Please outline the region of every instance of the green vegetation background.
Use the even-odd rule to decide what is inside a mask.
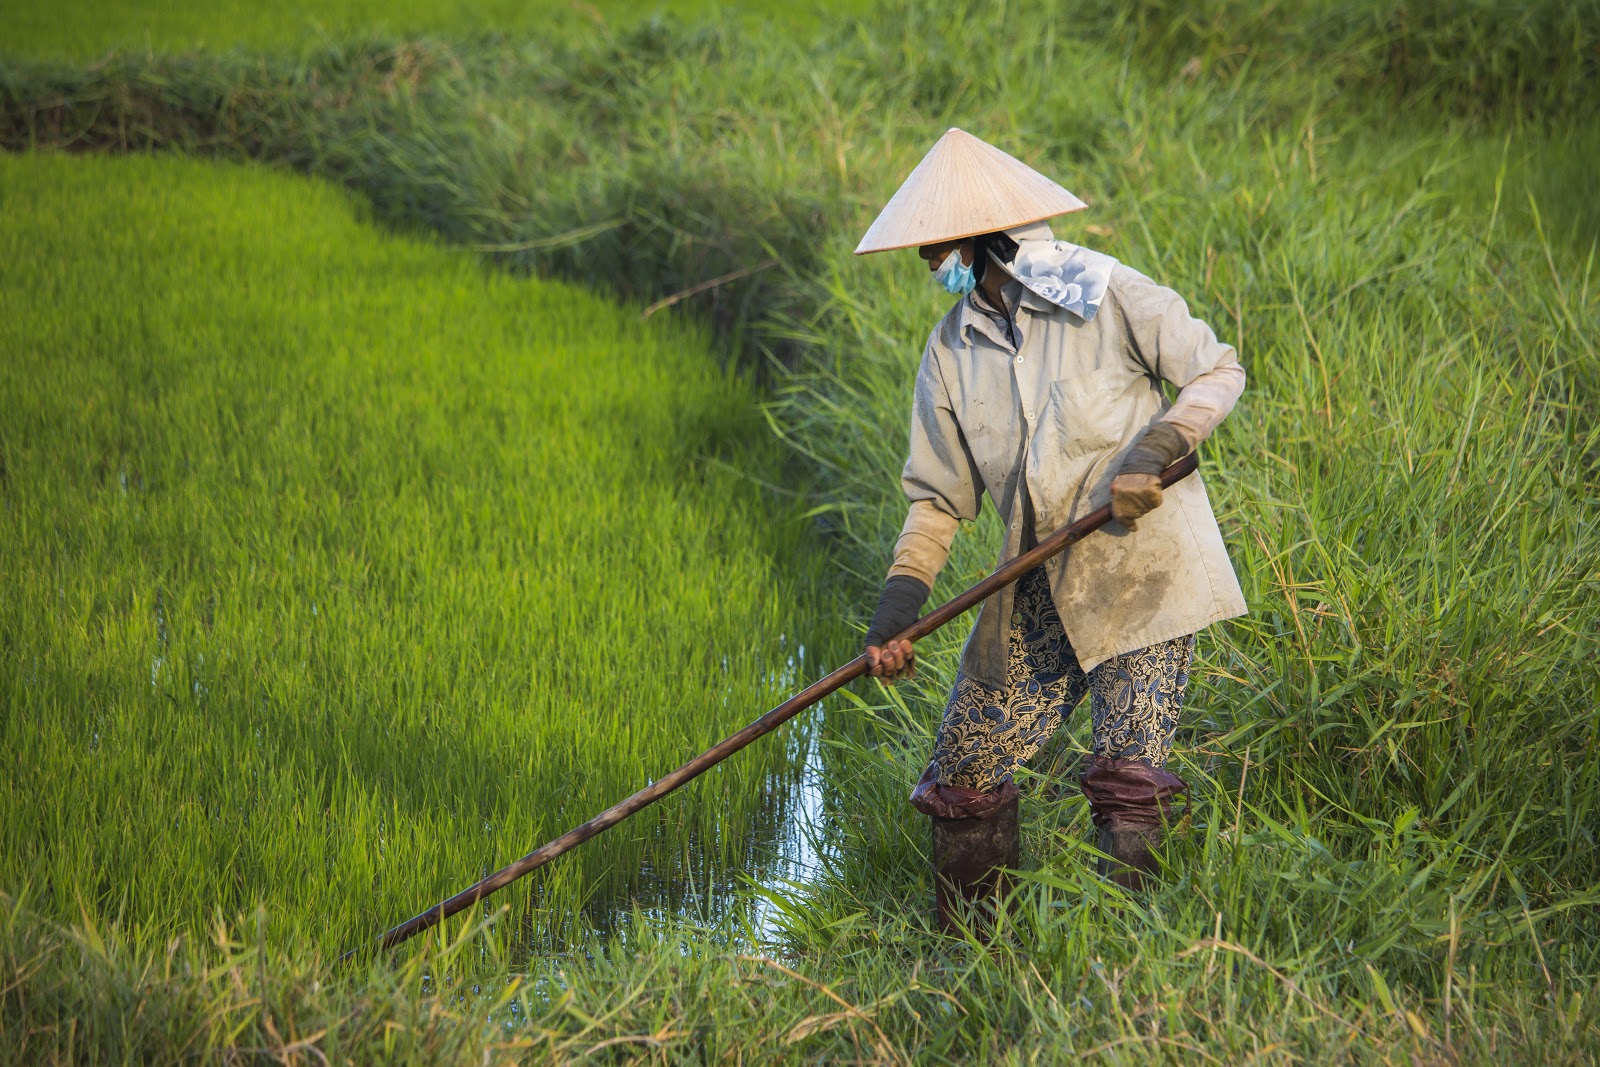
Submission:
[[[832,0],[821,8],[807,5],[743,5],[691,0],[659,0],[646,4],[604,0],[429,0],[295,0],[269,5],[232,0],[204,4],[127,0],[112,4],[87,0],[66,0],[50,4],[10,0],[4,7],[0,52],[89,62],[115,51],[160,53],[241,50],[289,53],[307,52],[354,35],[407,34],[585,36],[661,16],[732,22],[771,22],[800,31],[814,30],[825,16],[865,5]]]
[[[829,730],[825,870],[808,885],[761,890],[778,930],[646,923],[566,957],[522,957],[505,923],[337,978],[308,943],[223,932],[172,943],[161,918],[44,901],[13,908],[7,943],[6,1039],[46,1055],[149,1058],[182,1046],[219,1057],[239,1047],[345,1056],[772,1058],[908,1060],[1217,1059],[1588,1061],[1597,1043],[1597,800],[1595,294],[1596,4],[1331,4],[1282,9],[1204,0],[1190,4],[892,5],[803,34],[733,21],[643,23],[582,36],[339,40],[293,58],[125,56],[79,70],[17,59],[5,66],[0,138],[11,149],[149,150],[261,161],[345,184],[388,223],[473,246],[509,270],[561,275],[617,297],[659,299],[729,273],[738,277],[681,302],[731,358],[765,369],[767,423],[821,481],[808,501],[828,527],[841,592],[869,604],[900,516],[895,482],[911,368],[943,300],[912,261],[848,256],[860,227],[943,127],[960,123],[1063,179],[1094,207],[1060,227],[1174,286],[1241,348],[1252,386],[1203,457],[1253,615],[1207,633],[1179,767],[1196,787],[1165,890],[1129,903],[1089,876],[1082,800],[1050,787],[1085,741],[1079,723],[1030,786],[1027,881],[1011,926],[991,944],[942,941],[927,930],[921,825],[901,800],[923,754],[960,634],[929,644],[923,681],[911,691],[860,690],[850,728]],[[950,592],[993,562],[994,531],[983,522],[962,538],[940,592]]]

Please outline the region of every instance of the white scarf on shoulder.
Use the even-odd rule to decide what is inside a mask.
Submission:
[[[1035,223],[1005,231],[1018,243],[1018,251],[1011,261],[1001,265],[1014,277],[1037,296],[1089,322],[1097,312],[1117,261],[1108,255],[1054,238],[1048,224]]]

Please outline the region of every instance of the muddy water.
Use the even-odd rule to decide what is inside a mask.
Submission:
[[[595,951],[596,936],[626,943],[638,924],[684,932],[698,926],[723,950],[765,952],[781,932],[781,909],[764,891],[793,899],[821,874],[832,853],[825,815],[828,792],[822,772],[822,739],[830,707],[839,707],[838,699],[821,701],[755,744],[787,746],[789,770],[770,779],[756,811],[725,834],[719,825],[711,842],[682,828],[704,825],[681,806],[712,807],[725,803],[714,770],[634,817],[659,824],[677,847],[653,850],[671,862],[611,876],[579,914],[556,917],[538,906],[539,885],[530,886],[518,909],[527,917],[520,934],[528,956],[523,966],[512,968],[518,988],[508,999],[504,978],[488,984],[424,975],[422,993],[447,997],[465,1015],[480,1014],[485,1026],[508,1035],[528,1024],[530,1003],[547,1004],[562,994],[565,982],[563,957]],[[801,645],[770,678],[774,703],[832,669],[810,664]],[[605,848],[605,834],[581,847]],[[752,708],[748,716],[751,720],[767,709]],[[540,871],[527,880],[537,884]]]
[[[750,820],[741,840],[705,842],[692,833],[679,849],[673,850],[670,867],[647,866],[597,898],[585,909],[585,927],[599,934],[625,933],[638,916],[651,923],[686,920],[700,926],[715,926],[732,917],[733,908],[747,908],[751,940],[763,941],[777,934],[776,907],[762,895],[748,892],[754,887],[789,894],[817,877],[828,850],[823,817],[824,793],[820,770],[820,732],[826,708],[805,712],[792,723],[805,738],[795,774],[769,783],[763,802]],[[691,803],[718,804],[715,786],[708,784]]]

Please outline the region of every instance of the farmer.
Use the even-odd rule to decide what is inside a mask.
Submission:
[[[1162,490],[1157,474],[1203,442],[1235,405],[1246,380],[1234,350],[1190,314],[1182,297],[1106,255],[1055,238],[1044,220],[1086,207],[1073,193],[974,136],[951,128],[910,175],[860,241],[856,254],[915,247],[941,286],[959,299],[930,334],[917,374],[903,484],[910,506],[865,644],[874,676],[893,682],[915,666],[911,642],[891,640],[916,620],[962,521],[976,520],[986,492],[1005,525],[1002,562],[1109,500],[1116,521],[986,600],[965,648],[930,760],[910,800],[932,818],[939,921],[949,927],[960,899],[978,900],[1003,886],[995,868],[1018,865],[1018,790],[1012,779],[1087,693],[1092,698],[1093,752],[1080,781],[1100,833],[1101,874],[1134,891],[1157,866],[1152,852],[1183,781],[1165,769],[1182,705],[1197,630],[1247,611],[1199,475]],[[1169,404],[1162,381],[1177,391]]]

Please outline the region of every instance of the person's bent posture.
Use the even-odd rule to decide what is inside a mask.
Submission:
[[[1182,707],[1196,630],[1247,610],[1203,486],[1196,474],[1163,491],[1157,475],[1203,442],[1234,406],[1246,381],[1235,353],[1170,290],[1101,253],[1056,239],[1043,220],[1086,206],[1058,184],[969,134],[953,128],[944,135],[895,194],[856,249],[857,254],[913,247],[957,303],[932,331],[917,375],[903,487],[911,504],[866,642],[873,675],[891,681],[914,669],[913,645],[893,638],[916,620],[962,521],[976,520],[985,492],[1006,523],[1002,562],[1109,500],[1116,521],[985,601],[966,646],[930,761],[910,800],[932,819],[940,920],[949,926],[958,902],[998,890],[996,870],[1018,862],[1016,769],[1030,759],[1087,693],[1092,700],[1093,754],[1080,781],[1099,831],[1103,874],[1134,890],[1156,869],[1152,851],[1183,782],[1165,768]],[[1178,389],[1169,404],[1161,382]]]

